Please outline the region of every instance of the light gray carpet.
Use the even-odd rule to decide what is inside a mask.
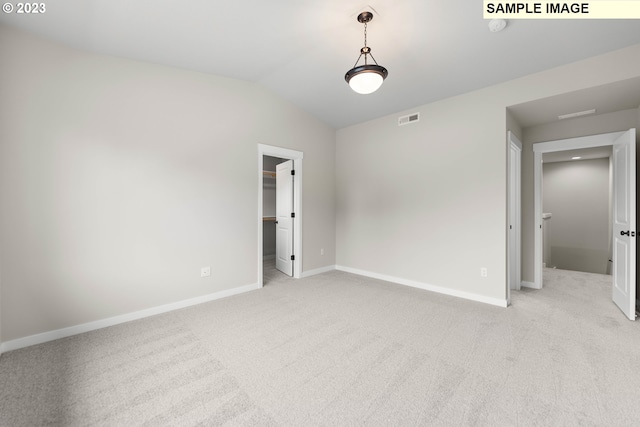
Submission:
[[[8,353],[0,357],[0,426],[70,425],[284,425],[293,426],[328,425],[541,426],[640,426],[640,323],[627,321],[610,300],[610,276],[546,269],[544,290],[513,292],[513,307],[504,309],[334,271],[297,281],[270,270],[263,289],[213,302]]]

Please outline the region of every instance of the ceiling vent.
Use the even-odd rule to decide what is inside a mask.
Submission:
[[[398,126],[401,126],[420,121],[419,120],[419,113],[411,113],[411,114],[399,117],[398,122]]]
[[[558,116],[558,119],[561,120],[577,117],[588,115],[595,114],[597,110],[595,109],[590,109],[592,110],[587,110]]]

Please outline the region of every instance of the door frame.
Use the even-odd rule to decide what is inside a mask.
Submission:
[[[542,289],[543,283],[542,225],[542,155],[546,153],[605,146],[612,146],[614,141],[626,131],[619,132],[607,133],[567,139],[537,143],[533,144],[534,158],[534,282],[528,286],[537,289]]]
[[[271,156],[293,161],[293,165],[295,172],[293,187],[294,196],[293,207],[295,214],[295,219],[293,223],[293,251],[295,258],[293,269],[293,278],[302,278],[302,218],[303,220],[302,202],[303,152],[295,150],[262,144],[257,144],[258,156],[258,215],[257,219],[258,223],[258,249],[257,253],[258,275],[258,285],[263,288],[263,156]]]
[[[522,281],[521,274],[521,225],[522,221],[521,216],[521,173],[522,143],[514,133],[509,130],[507,134],[508,140],[508,172],[509,176],[508,181],[508,225],[513,228],[508,230],[507,235],[507,304],[510,305],[510,299],[511,289],[520,290]],[[511,246],[511,233],[515,233],[514,238],[515,242]],[[511,282],[512,270],[516,278],[514,283]],[[515,153],[515,158],[514,160],[511,153]]]

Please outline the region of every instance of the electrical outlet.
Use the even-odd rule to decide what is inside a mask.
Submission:
[[[488,271],[486,267],[482,267],[480,270],[480,276],[483,277],[488,277]]]
[[[201,277],[207,277],[211,276],[211,267],[202,267],[201,270]]]

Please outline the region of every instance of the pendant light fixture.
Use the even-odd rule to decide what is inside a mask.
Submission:
[[[360,94],[369,94],[375,92],[382,84],[384,80],[388,75],[387,69],[377,64],[371,53],[371,49],[367,45],[367,23],[373,19],[373,13],[366,11],[358,14],[357,21],[364,24],[364,47],[361,48],[359,56],[353,68],[348,71],[345,76],[345,80],[354,91]],[[364,65],[358,66],[358,63],[364,54]],[[373,60],[374,64],[369,64],[368,57]]]

